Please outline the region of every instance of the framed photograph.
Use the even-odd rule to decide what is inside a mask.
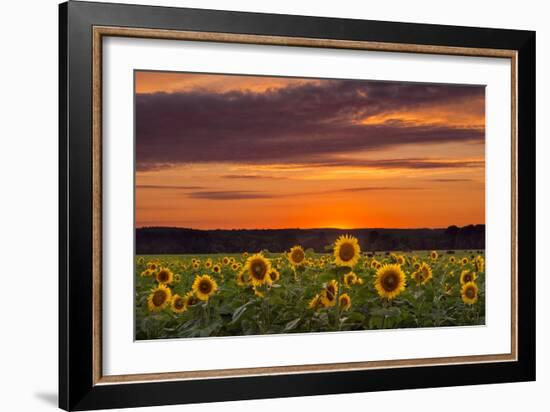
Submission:
[[[60,408],[81,410],[535,380],[535,32],[524,31],[69,1],[60,5],[60,357]]]

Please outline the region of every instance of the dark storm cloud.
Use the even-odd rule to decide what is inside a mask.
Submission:
[[[358,120],[390,112],[478,99],[484,96],[484,87],[352,81],[322,81],[257,93],[235,91],[224,93],[193,91],[174,93],[139,94],[136,98],[136,133],[138,170],[150,170],[165,165],[198,162],[227,162],[257,164],[275,163],[322,162],[335,154],[343,154],[360,150],[377,149],[397,145],[451,142],[483,142],[484,132],[478,128],[459,128],[413,124],[394,121],[373,125],[358,124]]]

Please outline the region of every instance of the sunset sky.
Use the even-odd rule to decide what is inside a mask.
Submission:
[[[485,223],[485,168],[485,86],[444,85],[356,80],[335,80],[136,71],[136,226],[172,226],[202,229],[261,228],[405,228],[458,226]]]

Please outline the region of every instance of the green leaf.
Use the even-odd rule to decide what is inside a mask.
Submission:
[[[371,315],[375,316],[386,317],[396,317],[400,316],[401,312],[399,308],[395,307],[391,307],[389,308],[376,308],[371,311]]]
[[[232,319],[232,323],[234,323],[238,321],[245,312],[248,307],[252,304],[254,303],[254,301],[250,301],[237,308],[233,314]]]
[[[295,329],[299,324],[301,320],[301,317],[299,317],[287,323],[284,329],[284,331],[289,331]]]
[[[358,312],[353,312],[347,316],[347,319],[353,322],[363,322],[365,318],[365,316],[364,315]]]

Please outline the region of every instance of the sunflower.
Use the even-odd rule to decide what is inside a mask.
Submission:
[[[269,274],[271,270],[271,264],[269,260],[265,258],[262,254],[254,254],[247,259],[245,268],[248,273],[248,276],[251,282],[254,286],[258,285],[262,285],[265,283],[271,284],[271,278]]]
[[[469,261],[467,257],[463,257],[461,260],[461,265],[465,265],[468,264]]]
[[[449,259],[449,262],[452,264],[456,263],[456,258],[453,256],[452,255]]]
[[[399,265],[403,265],[405,264],[405,260],[404,256],[400,255],[396,257],[396,263]]]
[[[347,235],[342,235],[336,240],[334,248],[335,263],[339,266],[343,266],[352,267],[356,265],[360,257],[360,248],[358,240],[355,237]]]
[[[213,265],[212,261],[211,259],[207,259],[205,263],[205,268],[210,269]]]
[[[137,263],[137,264],[142,265],[144,264],[144,258],[142,257],[140,257],[136,259]]]
[[[399,265],[393,264],[385,264],[377,270],[374,285],[381,298],[393,299],[405,290],[406,285],[405,274]]]
[[[153,275],[154,273],[155,272],[149,269],[145,269],[147,270],[142,271],[140,275],[140,276],[144,277],[148,277]]]
[[[181,279],[181,275],[179,274],[175,274],[174,277],[174,283],[180,283]]]
[[[199,301],[192,291],[190,291],[184,296],[183,301],[184,299],[185,310],[190,309],[188,308],[194,306],[199,303]]]
[[[293,266],[299,266],[305,263],[305,253],[302,247],[300,246],[295,246],[290,249],[290,251],[288,254],[288,259]]]
[[[482,256],[478,255],[474,260],[474,264],[477,272],[483,272],[484,270],[484,260]]]
[[[229,263],[229,257],[225,256],[226,257],[223,257],[222,261],[223,265],[228,265]]]
[[[414,266],[415,270],[419,270],[421,266],[421,263],[419,262],[415,262],[413,266]]]
[[[163,267],[158,271],[156,275],[156,279],[159,283],[168,285],[172,283],[173,281],[173,273],[170,269]]]
[[[461,289],[461,297],[464,303],[470,305],[471,305],[477,302],[478,296],[478,288],[475,282],[471,281],[464,284]]]
[[[235,258],[234,257],[230,257],[229,262],[230,263],[232,264],[236,262]]]
[[[171,308],[174,313],[181,313],[186,311],[185,302],[184,298],[177,294],[174,294],[171,300]]]
[[[147,265],[147,269],[154,271],[158,268],[158,265],[154,262],[148,262]]]
[[[206,301],[216,292],[217,288],[217,284],[214,279],[212,279],[209,275],[205,274],[201,276],[196,276],[192,286],[192,289],[198,299]]]
[[[242,271],[238,273],[236,277],[236,282],[238,286],[246,286],[248,283],[244,271]]]
[[[426,284],[432,277],[432,270],[430,266],[426,263],[422,262],[419,267],[417,271],[413,273],[413,277],[417,283]]]
[[[316,310],[323,307],[324,306],[323,304],[322,297],[318,294],[317,294],[310,300],[308,304],[308,308],[311,309]]]
[[[270,276],[272,282],[277,282],[280,278],[280,274],[278,270],[274,268],[273,267],[269,273],[269,277]]]
[[[240,267],[241,265],[237,263],[233,263],[231,266],[231,268],[235,271],[237,271]]]
[[[340,296],[338,300],[339,305],[342,310],[347,310],[351,308],[351,300],[350,296],[346,293],[345,293],[341,295]]]
[[[260,290],[255,286],[253,288],[255,296],[262,298],[266,295],[265,294],[264,291]]]
[[[242,254],[243,258],[247,258],[248,256],[248,252],[243,252]]]
[[[378,267],[377,266],[379,262],[375,259],[373,257],[373,260],[371,262],[370,267],[374,269]]]
[[[200,267],[200,263],[196,261],[194,262],[193,263],[193,268],[194,270],[198,270]]]
[[[353,272],[350,272],[344,276],[344,284],[349,287],[357,283],[358,279],[357,275]]]
[[[332,280],[327,283],[321,295],[321,299],[324,306],[331,307],[335,305],[337,300],[338,288],[338,283],[336,280]]]
[[[438,256],[438,253],[435,251],[431,251],[430,254],[430,258],[433,260],[437,260]]]
[[[163,309],[170,303],[172,295],[171,290],[164,284],[159,284],[156,288],[152,289],[150,294],[147,300],[147,304],[150,311],[155,312],[161,311]]]
[[[464,270],[461,272],[460,279],[460,283],[463,285],[470,282],[475,282],[475,281],[477,278],[477,276],[475,272],[468,270]]]
[[[221,266],[219,264],[215,264],[214,266],[213,264],[212,271],[215,273],[220,273],[221,271]]]

